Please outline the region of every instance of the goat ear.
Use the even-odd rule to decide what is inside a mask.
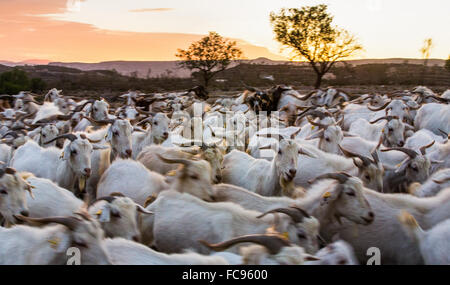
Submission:
[[[342,185],[338,185],[333,189],[331,189],[327,191],[322,195],[320,204],[321,206],[329,203],[337,199],[339,196],[343,188],[343,186]]]
[[[64,149],[63,153],[62,154],[62,159],[64,160],[68,160],[70,157],[71,152],[70,147],[70,142]]]
[[[95,214],[99,215],[99,222],[105,223],[110,222],[111,214],[111,207],[108,203],[104,203],[106,204]]]
[[[354,163],[356,167],[361,168],[363,167],[363,161],[359,158],[354,157],[353,159],[352,157],[353,163]]]
[[[113,136],[112,131],[112,125],[108,128],[107,133],[105,139],[107,142],[111,142],[112,140],[112,134]]]
[[[406,159],[405,160],[401,162],[400,166],[395,170],[395,173],[398,173],[404,171],[408,165],[408,163],[410,159],[408,158]]]

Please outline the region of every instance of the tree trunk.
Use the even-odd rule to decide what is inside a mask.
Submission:
[[[205,78],[203,78],[204,80],[204,87],[207,88],[209,83],[210,79],[209,75],[205,73],[203,77]]]
[[[321,85],[322,79],[322,78],[324,74],[318,73],[316,73],[317,79],[316,77],[315,89],[319,89]]]

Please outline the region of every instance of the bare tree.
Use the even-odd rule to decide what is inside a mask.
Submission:
[[[430,58],[432,48],[434,47],[432,38],[428,38],[424,40],[424,44],[420,51],[424,60],[424,66],[427,66],[429,58]]]

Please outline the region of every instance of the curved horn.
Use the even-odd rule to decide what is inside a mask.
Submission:
[[[442,135],[443,134],[445,138],[450,138],[450,133],[447,134],[446,132],[441,129],[437,129],[439,130],[439,133],[440,131]]]
[[[381,117],[375,120],[376,121],[371,121],[370,124],[373,124],[381,120],[387,119],[385,120],[389,121],[393,119],[400,119],[396,116],[384,116],[382,117]]]
[[[82,117],[88,120],[92,123],[94,123],[100,125],[115,124],[113,123],[117,120],[115,119],[98,120],[96,120],[90,117],[84,116]]]
[[[247,235],[239,237],[234,238],[227,241],[221,242],[222,243],[211,244],[203,240],[199,240],[199,242],[207,247],[212,250],[217,251],[222,251],[227,249],[236,244],[246,242],[250,242],[258,244],[264,246],[268,250],[270,254],[274,255],[280,252],[283,247],[291,246],[291,243],[285,238],[279,235],[273,234],[268,234],[260,235],[256,234],[254,235]]]
[[[447,177],[440,180],[436,179],[433,179],[433,183],[434,182],[438,184],[442,184],[450,181],[450,177]]]
[[[311,125],[316,126],[317,126],[322,129],[327,129],[328,127],[328,125],[326,125],[319,123],[313,121],[308,118],[307,119],[308,121]]]
[[[308,100],[311,96],[317,92],[317,90],[314,90],[312,91],[307,94],[303,96],[299,96],[292,94],[289,95],[293,96],[298,99],[303,101]]]
[[[400,151],[406,154],[412,159],[413,159],[419,154],[413,150],[407,148],[401,147],[392,147],[390,148],[382,149],[381,151],[383,152],[395,150]]]
[[[313,179],[308,181],[309,184],[311,184],[317,181],[317,180],[326,179],[333,179],[338,180],[340,184],[344,184],[351,176],[343,172],[338,172],[340,173],[329,173],[323,174]]]
[[[96,199],[91,202],[89,206],[93,205],[94,204],[99,201],[108,201],[106,202],[111,203],[118,197],[112,196],[104,196],[106,197],[101,197]]]
[[[317,110],[306,109],[306,110],[297,115],[297,119],[300,119],[304,117],[309,115],[318,117],[321,119],[328,116],[331,117],[332,115],[328,112],[324,112]]]
[[[81,105],[77,105],[74,110],[73,112],[80,112],[87,104],[91,104],[95,103],[95,100],[93,99],[91,99]]]
[[[192,163],[191,161],[187,159],[177,158],[167,158],[157,153],[156,155],[160,158],[158,159],[160,159],[166,163],[172,164],[177,163],[182,164],[187,166],[191,164]]]
[[[52,142],[58,139],[65,138],[63,139],[68,139],[72,142],[77,139],[77,136],[73,135],[75,134],[69,133],[70,134],[66,134],[60,135],[56,137],[49,141],[43,143],[46,144],[47,144]]]
[[[372,163],[374,163],[375,162],[365,156],[355,153],[349,151],[343,148],[339,145],[338,145],[340,149],[344,154],[345,156],[350,157],[356,157],[362,160],[364,166],[368,166]]]
[[[8,136],[12,136],[14,139],[18,138],[18,136],[17,132],[13,131],[9,131],[3,135],[2,138],[2,139]]]
[[[367,108],[372,111],[379,111],[384,109],[389,105],[391,101],[389,99],[383,106],[379,107],[374,107],[370,105],[367,105]]]
[[[434,145],[435,141],[433,140],[430,144],[420,147],[420,151],[422,155],[425,155],[426,153],[426,149]]]
[[[381,135],[378,143],[376,147],[375,145],[375,148],[371,151],[371,155],[373,159],[373,161],[377,164],[379,163],[379,159],[377,151],[381,145],[383,140],[383,138]]]
[[[31,218],[20,215],[15,215],[14,217],[19,220],[26,222],[32,223],[45,224],[54,223],[61,224],[67,227],[71,230],[75,230],[81,220],[76,219],[78,218],[72,217],[57,217],[37,218]]]
[[[427,98],[426,99],[431,97],[432,98],[442,103],[449,103],[450,101],[450,99],[440,97],[433,95],[429,95],[425,97]]]
[[[297,207],[291,207],[287,208],[279,208],[268,211],[258,216],[257,217],[257,218],[261,218],[268,214],[281,213],[285,214],[291,217],[294,222],[297,223],[301,223],[305,217],[310,219],[310,215],[308,214],[303,210]]]

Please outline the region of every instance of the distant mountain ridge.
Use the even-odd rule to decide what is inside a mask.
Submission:
[[[190,77],[191,72],[187,69],[181,68],[177,65],[177,61],[109,61],[94,63],[72,62],[52,62],[45,60],[34,59],[20,62],[4,61],[0,61],[0,64],[8,66],[33,65],[42,65],[59,66],[79,69],[83,71],[102,70],[115,70],[122,75],[135,76],[142,78],[169,77],[174,77],[185,78]],[[399,64],[406,63],[419,65],[423,64],[423,59],[395,58],[387,59],[362,59],[345,61],[345,63],[355,66],[366,64]],[[281,61],[261,57],[256,59],[246,60],[241,60],[240,62],[263,65],[306,65],[309,63],[303,62]],[[444,66],[446,60],[440,59],[428,59],[428,66]],[[233,62],[230,67],[236,66],[239,62]]]
[[[190,76],[191,72],[189,70],[181,68],[177,65],[177,61],[109,61],[105,62],[93,63],[69,62],[50,62],[49,65],[61,66],[75,68],[86,71],[93,70],[115,70],[123,75],[135,75],[140,78],[153,77],[168,76],[185,78]],[[423,59],[392,58],[390,59],[362,59],[345,61],[346,63],[351,65],[374,64],[400,64],[404,63],[415,64],[423,64]],[[241,62],[253,64],[270,65],[306,65],[309,63],[303,62],[281,61],[273,60],[262,57],[257,59],[247,60],[241,60]],[[440,59],[429,59],[428,64],[430,66],[436,65],[440,66],[444,66],[446,60]],[[230,67],[236,66],[237,62],[230,65]]]

